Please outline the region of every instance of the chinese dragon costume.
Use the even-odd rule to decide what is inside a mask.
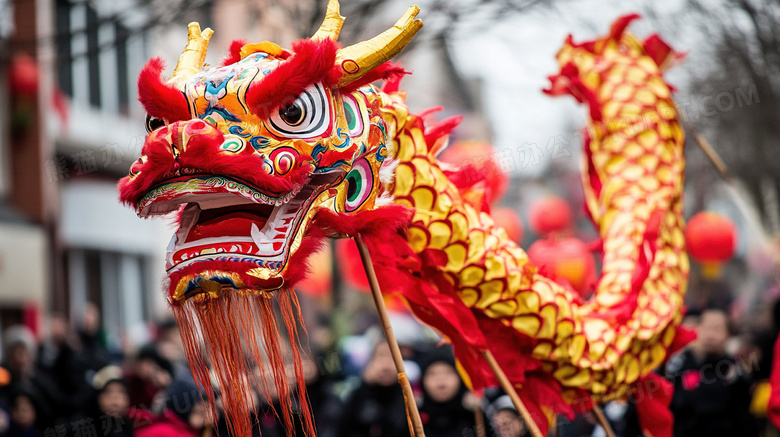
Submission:
[[[306,433],[316,434],[307,406],[298,335],[301,319],[294,287],[307,273],[306,259],[329,238],[363,236],[370,251],[384,293],[397,293],[420,320],[437,329],[453,345],[463,376],[476,391],[496,382],[479,351],[490,350],[545,433],[553,414],[587,410],[593,402],[646,393],[638,404],[642,426],[653,435],[670,435],[670,418],[665,410],[671,389],[651,372],[690,337],[679,328],[688,271],[682,228],[683,134],[663,71],[678,56],[655,35],[642,43],[623,31],[636,15],[618,19],[607,36],[579,45],[568,39],[558,54],[561,72],[551,77],[550,95],[570,94],[589,108],[591,122],[584,145],[583,179],[587,210],[602,239],[603,268],[589,300],[540,274],[523,251],[492,219],[485,198],[484,173],[437,161],[458,118],[434,122],[431,113],[412,114],[398,85],[406,71],[388,61],[402,50],[422,25],[415,5],[390,29],[370,40],[343,48],[336,42],[343,22],[337,1],[331,0],[322,26],[311,38],[297,40],[289,51],[271,42],[234,42],[221,66],[203,70],[210,30],[189,24],[189,40],[170,79],[162,80],[163,61],[153,58],[139,74],[139,98],[147,112],[147,135],[141,156],[119,184],[120,199],[143,217],[176,214],[177,229],[168,247],[166,293],[180,329],[194,377],[214,402],[217,390],[232,431],[237,435],[250,435],[253,388],[264,394],[272,383],[282,405],[279,414],[291,430],[293,399],[300,400]]]

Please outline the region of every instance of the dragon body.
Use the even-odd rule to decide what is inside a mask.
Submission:
[[[431,266],[474,314],[483,332],[490,332],[491,338],[514,339],[508,342],[488,341],[486,345],[506,362],[523,363],[506,369],[511,380],[521,385],[529,373],[544,382],[551,376],[563,387],[564,399],[577,399],[583,389],[601,400],[611,398],[647,375],[689,336],[678,335],[689,266],[684,246],[682,208],[684,138],[669,86],[663,81],[662,70],[677,56],[655,36],[642,44],[623,31],[635,15],[618,20],[607,37],[577,46],[569,39],[558,55],[562,73],[551,77],[550,95],[568,93],[589,106],[591,121],[584,143],[583,181],[587,208],[603,241],[603,267],[592,298],[587,301],[537,272],[529,263],[526,253],[504,233],[478,204],[469,203],[435,157],[435,151],[424,140],[424,128],[394,102],[387,110],[396,124],[406,126],[398,137],[397,167],[393,195],[395,202],[410,207],[415,213],[408,231],[408,242],[417,254],[441,250],[447,262]],[[525,359],[508,356],[519,352]]]
[[[196,378],[213,397],[207,366],[212,366],[233,431],[241,435],[248,433],[247,411],[255,406],[246,392],[273,382],[282,398],[290,395],[275,314],[281,314],[291,345],[299,396],[305,396],[297,344],[297,303],[292,287],[306,275],[306,259],[327,237],[365,237],[384,292],[401,294],[417,317],[442,332],[453,344],[465,377],[476,390],[496,383],[478,351],[489,348],[545,429],[550,414],[570,411],[570,405],[622,396],[648,376],[684,339],[679,330],[688,266],[682,234],[683,136],[662,70],[674,53],[657,38],[641,43],[623,31],[633,17],[618,20],[608,36],[579,46],[568,40],[558,56],[562,71],[552,78],[551,95],[568,93],[589,106],[592,124],[586,139],[583,178],[588,210],[603,241],[603,269],[592,298],[585,301],[575,292],[541,275],[529,262],[526,253],[495,224],[485,206],[477,201],[480,185],[458,169],[436,160],[457,118],[435,123],[409,112],[396,84],[405,71],[385,61],[397,54],[421,26],[413,7],[393,28],[371,40],[341,49],[335,42],[342,22],[336,1],[331,1],[322,28],[311,38],[294,43],[290,52],[270,43],[235,43],[222,67],[201,71],[210,32],[190,24],[190,40],[170,81],[160,81],[161,64],[153,59],[140,75],[139,94],[151,120],[143,154],[120,184],[120,198],[144,216],[177,213],[179,227],[169,247],[167,289]],[[247,356],[262,363],[272,378],[257,378]],[[387,81],[384,90],[370,84],[381,79]]]

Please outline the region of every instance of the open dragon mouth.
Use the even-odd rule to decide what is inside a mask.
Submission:
[[[337,182],[342,172],[314,175],[301,187],[282,197],[272,197],[238,181],[215,175],[200,175],[170,180],[151,189],[139,201],[137,206],[140,216],[162,215],[180,210],[179,225],[167,248],[166,269],[171,282],[168,298],[178,301],[215,288],[258,288],[264,291],[272,291],[284,285],[283,273],[291,256],[299,246],[305,229],[311,217],[311,212],[323,192]]]

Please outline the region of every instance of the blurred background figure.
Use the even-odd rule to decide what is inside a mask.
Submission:
[[[161,414],[154,418],[152,423],[147,425],[138,427],[134,434],[139,437],[204,437],[211,434],[211,426],[208,415],[208,404],[199,391],[191,375],[185,374],[178,377],[171,382],[165,392],[164,408]]]
[[[62,419],[72,415],[82,413],[94,392],[91,382],[96,372],[110,363],[107,352],[98,339],[99,317],[96,306],[90,304],[85,311],[85,324],[77,331],[72,328],[65,317],[57,313],[49,320],[49,332],[39,348],[37,363],[38,373],[55,383],[55,392],[61,396],[60,405],[54,406],[56,419]]]
[[[265,392],[253,393],[256,409],[255,414],[257,426],[253,428],[253,436],[283,437],[288,435],[284,420],[281,415],[284,414],[282,409],[278,391],[272,374],[269,370],[263,375],[258,367],[256,373],[258,378],[264,378],[263,388]],[[298,399],[293,398],[291,402],[292,416],[292,435],[304,435],[301,414],[301,405]],[[294,389],[292,368],[288,362],[288,389]],[[228,431],[223,416],[218,429],[220,433]]]
[[[641,437],[644,435],[639,424],[637,413],[635,405],[631,400],[620,400],[610,401],[602,406],[605,416],[616,435],[624,437]],[[598,424],[591,437],[606,437],[606,431]],[[596,422],[595,417],[591,413],[589,418],[591,422]]]
[[[88,379],[98,371],[111,363],[111,359],[108,351],[106,347],[106,341],[105,334],[102,328],[100,312],[97,306],[93,302],[88,302],[85,306],[81,323],[78,327],[77,331],[79,343],[79,356],[84,366],[84,370],[89,374]]]
[[[95,391],[86,417],[99,418],[98,435],[122,437],[130,437],[134,436],[133,421],[129,414],[130,400],[122,369],[118,366],[110,365],[98,370],[93,379],[93,387]]]
[[[339,419],[343,412],[343,404],[340,398],[334,393],[333,380],[334,372],[341,369],[325,367],[330,364],[327,355],[315,349],[309,354],[304,357],[304,363],[303,367],[306,380],[306,387],[317,431],[319,437],[338,437],[337,428]]]
[[[3,365],[11,373],[11,383],[7,388],[12,389],[18,385],[31,382],[36,376],[35,358],[36,356],[36,343],[33,335],[28,328],[21,326],[13,326],[5,331],[3,338],[4,349],[3,352]]]
[[[361,383],[349,397],[345,403],[339,423],[337,436],[350,437],[399,437],[408,436],[409,432],[402,389],[397,381],[397,374],[389,347],[386,342],[380,341],[374,347],[370,360],[363,371]]]
[[[675,417],[675,437],[755,435],[755,423],[748,410],[750,402],[750,384],[748,375],[725,350],[730,336],[728,313],[721,309],[707,309],[702,311],[697,329],[698,338],[682,351],[670,359],[666,368],[666,376],[674,385],[674,393],[670,407]]]
[[[170,317],[166,317],[163,321],[155,326],[155,333],[154,337],[158,352],[161,357],[171,363],[173,372],[172,375],[176,375],[184,371],[189,371],[189,366],[187,362],[182,341],[180,336],[178,327],[174,319]]]
[[[466,431],[474,428],[476,424],[473,409],[467,409],[465,405],[468,401],[466,388],[457,372],[452,347],[442,346],[429,351],[423,360],[421,368],[422,376],[422,401],[419,409],[426,436],[435,437],[460,436]]]
[[[175,375],[172,364],[161,355],[156,344],[151,343],[142,347],[126,370],[125,376],[129,390],[130,403],[137,408],[150,409],[158,395],[164,392]]]
[[[499,396],[487,406],[486,411],[491,427],[497,437],[525,437],[527,433],[525,425],[508,395],[503,394]]]
[[[10,414],[7,432],[0,434],[4,437],[37,437],[42,435],[39,430],[41,429],[40,418],[40,409],[34,396],[23,389],[19,389],[11,395],[9,402]]]
[[[760,435],[775,436],[780,434],[775,427],[769,420],[768,415],[778,413],[768,411],[770,407],[769,402],[773,388],[770,382],[770,375],[774,366],[776,343],[780,329],[780,300],[773,297],[775,301],[767,302],[764,311],[759,310],[751,331],[753,343],[753,348],[747,351],[747,357],[743,360],[751,364],[752,378],[754,383],[750,409],[751,413],[756,417],[756,422]],[[780,387],[773,390],[780,392]]]
[[[34,337],[28,328],[18,325],[7,329],[3,336],[3,365],[10,373],[10,383],[0,389],[0,394],[5,404],[9,406],[13,415],[13,401],[18,401],[19,396],[31,401],[30,405],[34,405],[34,421],[40,428],[52,425],[59,416],[68,414],[81,406],[77,403],[68,405],[66,396],[60,391],[56,382],[46,374],[38,371],[35,364],[36,358],[36,343]],[[27,411],[28,403],[23,399],[20,404],[23,418]]]

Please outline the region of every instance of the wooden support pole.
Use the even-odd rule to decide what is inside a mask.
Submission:
[[[720,175],[724,179],[728,182],[731,182],[731,176],[724,162],[714,149],[710,143],[693,128],[689,126],[689,129],[695,141],[713,164]]]
[[[515,389],[498,363],[490,351],[486,349],[482,353],[498,380],[500,386],[504,391],[509,396],[533,437],[544,437],[534,420],[518,395]]]
[[[398,375],[398,379],[403,391],[404,398],[409,426],[413,437],[424,437],[423,427],[418,408],[415,401],[412,389],[406,374],[402,356],[396,339],[391,326],[386,307],[371,260],[369,252],[362,235],[357,235],[355,239],[358,249],[369,283],[372,293],[373,299],[379,315],[394,362]]]
[[[702,136],[698,132],[691,124],[682,119],[681,118],[680,124],[684,129],[690,133],[693,138],[695,143],[698,145],[715,167],[718,172],[726,182],[731,183],[732,179],[730,174],[724,162],[709,142]],[[675,103],[674,107],[678,115],[683,113]]]
[[[474,410],[475,420],[475,424],[478,437],[486,437],[486,426],[483,411],[481,407],[482,399],[481,397]]]
[[[607,437],[615,437],[615,434],[604,413],[602,409],[598,405],[594,403],[593,406],[593,411],[599,424],[604,430]]]

